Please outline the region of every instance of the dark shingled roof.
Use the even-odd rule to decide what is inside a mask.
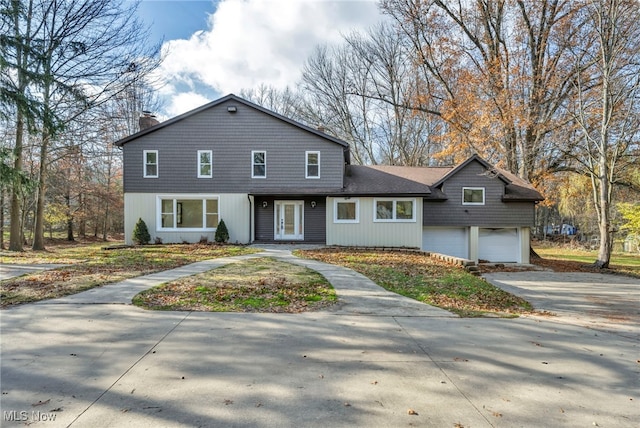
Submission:
[[[475,154],[457,167],[414,167],[378,165],[372,166],[359,166],[351,165],[347,167],[347,174],[345,178],[345,187],[342,194],[353,196],[360,195],[364,196],[371,195],[422,196],[431,200],[447,200],[447,195],[440,190],[440,186],[447,180],[471,162],[475,160],[497,173],[497,177],[505,183],[504,201],[540,201],[544,199],[540,193],[530,184],[524,180],[509,172],[491,165]]]
[[[495,168],[512,182],[505,187],[505,193],[502,200],[509,201],[543,201],[545,198],[529,183],[523,179],[505,170],[499,168]]]
[[[380,195],[411,196],[427,196],[431,194],[431,190],[429,186],[421,181],[421,177],[420,173],[424,173],[425,168],[414,168],[387,166],[361,166],[349,165],[347,169],[343,194],[353,196],[357,195],[366,196]]]

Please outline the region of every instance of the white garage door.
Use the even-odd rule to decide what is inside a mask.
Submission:
[[[443,228],[427,227],[423,229],[423,240],[422,249],[426,251],[444,254],[465,259],[469,257],[468,244],[468,233],[467,228]]]
[[[492,262],[520,262],[520,248],[518,232],[517,228],[485,229],[479,229],[478,254],[479,260],[484,260]]]

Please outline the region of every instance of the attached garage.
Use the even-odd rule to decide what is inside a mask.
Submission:
[[[443,254],[467,259],[469,256],[469,235],[468,228],[464,227],[457,228],[453,227],[424,227],[423,232],[422,249],[425,251]]]
[[[502,262],[521,263],[520,238],[517,228],[480,228],[478,232],[478,259],[493,262]]]

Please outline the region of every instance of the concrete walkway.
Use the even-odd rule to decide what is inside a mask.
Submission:
[[[364,276],[347,268],[311,260],[301,259],[293,256],[290,250],[267,247],[262,252],[253,254],[202,261],[170,270],[125,280],[121,282],[91,289],[80,293],[63,297],[58,299],[41,301],[33,304],[39,305],[64,304],[132,304],[132,298],[140,292],[163,283],[211,270],[225,265],[255,258],[271,257],[310,268],[319,272],[333,285],[340,302],[339,307],[334,308],[335,314],[370,314],[380,316],[419,316],[458,317],[449,312],[385,290]]]
[[[29,265],[21,264],[10,264],[0,263],[0,280],[4,280],[28,274],[40,271],[55,269],[59,267],[66,266],[61,264],[33,264]]]
[[[107,286],[63,299],[0,310],[2,397],[2,426],[85,427],[385,427],[410,426],[441,427],[587,427],[636,427],[640,419],[639,342],[631,338],[557,321],[552,317],[539,319],[462,319],[386,292],[348,269],[293,258],[288,252],[270,250],[263,253],[197,264],[130,282]],[[221,263],[269,255],[317,269],[331,281],[344,304],[332,310],[297,314],[207,313],[146,311],[131,305],[129,298],[138,291],[177,275],[195,273]]]

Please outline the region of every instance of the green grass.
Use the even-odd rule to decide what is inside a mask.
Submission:
[[[591,264],[597,259],[598,253],[596,250],[573,249],[559,246],[537,245],[533,248],[542,258],[547,259],[569,261],[586,264]],[[635,275],[640,275],[640,254],[615,252],[611,254],[610,268],[623,273],[630,273]]]
[[[253,253],[257,250],[248,247],[228,245],[202,245],[198,244],[154,245],[108,250],[102,250],[104,244],[97,243],[86,245],[79,244],[73,245],[55,246],[44,252],[27,251],[19,253],[4,251],[0,252],[2,263],[30,264],[41,263],[53,263],[66,265],[57,269],[37,273],[7,280],[0,282],[0,295],[2,307],[64,296],[125,279],[174,268],[198,261],[209,259]]]
[[[448,310],[464,317],[492,316],[511,317],[534,310],[532,306],[524,300],[500,289],[456,266],[446,264],[419,253],[413,253],[389,251],[330,250],[320,250],[296,251],[296,255],[348,267],[366,276],[386,289],[428,304]]]
[[[325,308],[334,303],[337,299],[334,289],[322,275],[309,269],[270,258],[258,258],[224,266],[210,271],[161,285],[142,292],[133,298],[133,304],[147,309],[166,310],[183,310],[225,312],[251,312],[294,313]]]

